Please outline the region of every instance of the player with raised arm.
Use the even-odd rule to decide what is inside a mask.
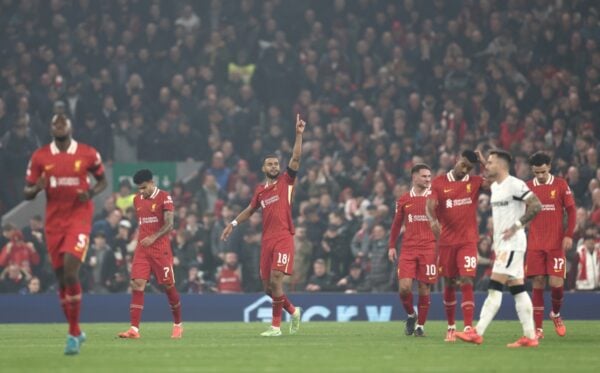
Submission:
[[[300,324],[300,308],[294,307],[283,292],[283,280],[285,275],[292,275],[294,255],[294,228],[292,218],[292,201],[296,176],[299,167],[302,147],[302,138],[306,123],[297,114],[296,121],[296,136],[292,155],[286,171],[281,174],[279,160],[275,155],[267,155],[263,161],[262,170],[266,178],[265,183],[257,186],[249,206],[240,213],[222,232],[221,239],[226,240],[237,225],[245,221],[260,208],[262,208],[263,231],[261,247],[260,274],[265,292],[272,298],[272,326],[260,335],[267,337],[282,336],[280,327],[283,308],[292,316],[289,333],[294,334],[298,332]]]
[[[51,143],[40,148],[33,153],[26,174],[25,199],[32,201],[40,191],[45,190],[47,202],[45,231],[50,261],[58,281],[60,302],[69,326],[68,336],[64,353],[68,355],[78,354],[86,336],[80,329],[79,323],[82,293],[79,278],[79,270],[87,252],[93,216],[93,204],[91,199],[105,189],[107,184],[100,155],[94,148],[75,141],[72,137],[72,123],[63,115],[55,115],[51,122],[51,132],[53,139]],[[91,173],[97,182],[92,188],[87,177]]]
[[[456,299],[456,287],[460,285],[462,296],[461,306],[464,320],[464,329],[468,330],[472,328],[473,315],[475,306],[474,301],[473,280],[476,274],[477,264],[477,244],[478,240],[477,221],[477,206],[478,196],[482,188],[487,188],[487,184],[483,177],[470,175],[470,173],[477,163],[484,163],[481,153],[465,150],[452,170],[445,174],[437,177],[432,181],[431,192],[427,200],[426,211],[432,231],[438,240],[438,274],[444,278],[444,286],[443,300],[448,323],[447,333],[445,338],[445,342],[454,342],[456,329],[455,321]]]
[[[511,175],[509,171],[512,158],[509,153],[501,150],[493,150],[488,157],[486,168],[491,185],[491,200],[493,223],[493,245],[495,253],[495,258],[488,289],[488,295],[482,307],[478,324],[474,329],[456,333],[456,337],[464,341],[481,345],[485,331],[495,316],[501,306],[503,285],[507,285],[514,297],[516,310],[523,329],[523,336],[513,343],[507,344],[510,348],[538,346],[533,320],[533,309],[531,300],[525,289],[524,282],[524,264],[527,241],[523,227],[530,222],[540,211],[542,206],[538,198],[531,191],[525,182]]]
[[[417,164],[411,168],[412,186],[411,190],[400,197],[396,203],[396,211],[391,230],[388,255],[393,264],[397,257],[396,243],[402,226],[404,225],[405,229],[399,256],[397,273],[399,282],[400,300],[408,316],[405,327],[405,335],[425,336],[424,327],[429,309],[430,301],[430,285],[437,281],[437,271],[435,246],[436,241],[425,212],[427,197],[430,193],[431,177],[431,168],[425,164]],[[413,278],[418,281],[418,290],[419,294],[417,315],[414,311],[412,289]]]
[[[573,244],[572,240],[576,219],[576,210],[574,198],[566,180],[551,174],[551,157],[543,152],[537,152],[530,157],[529,161],[534,178],[527,182],[528,187],[535,193],[542,203],[542,210],[531,222],[528,232],[528,244],[526,260],[526,276],[532,278],[533,292],[533,312],[536,331],[536,335],[539,339],[543,339],[544,292],[547,276],[551,290],[552,310],[549,317],[554,323],[556,333],[560,336],[566,335],[566,330],[560,314],[564,290],[564,279],[566,275],[566,261],[565,252],[571,249]],[[565,230],[563,223],[565,212],[567,216],[567,225]]]
[[[138,243],[134,253],[131,274],[131,281],[132,295],[130,307],[130,314],[131,326],[127,331],[117,334],[121,338],[140,339],[139,327],[142,311],[144,307],[144,291],[151,274],[155,276],[158,283],[164,286],[173,317],[174,322],[171,338],[178,339],[182,337],[183,331],[181,320],[181,306],[179,293],[175,287],[175,280],[173,270],[173,258],[169,235],[173,228],[174,214],[174,208],[171,196],[165,191],[161,190],[154,184],[152,171],[143,168],[134,175],[133,180],[140,192],[134,197],[134,207],[139,221]]]

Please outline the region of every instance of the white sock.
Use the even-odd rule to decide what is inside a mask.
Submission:
[[[518,316],[523,328],[523,335],[531,339],[535,338],[535,330],[533,318],[533,308],[531,300],[527,292],[523,291],[524,292],[519,293],[514,296],[515,300],[515,306]]]
[[[136,332],[139,332],[139,328],[134,326],[130,326],[132,327],[130,328]]]
[[[475,329],[477,333],[482,336],[489,325],[497,313],[501,305],[502,301],[502,292],[494,289],[490,289],[481,310],[480,314],[480,318]]]
[[[175,323],[174,322],[173,326],[177,326],[178,327],[182,326],[182,323],[177,323],[179,324]]]

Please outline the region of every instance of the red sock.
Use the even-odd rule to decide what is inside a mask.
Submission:
[[[455,288],[451,286],[447,286],[444,288],[443,301],[444,305],[448,323],[448,325],[455,325],[455,315],[456,297]]]
[[[68,312],[68,306],[66,300],[66,290],[64,287],[60,287],[59,290],[59,298],[61,307],[63,311],[65,317],[68,322],[69,317]]]
[[[283,307],[286,311],[288,313],[291,315],[294,314],[295,310],[295,306],[291,303],[285,294],[283,296],[284,300]]]
[[[466,283],[461,285],[462,298],[462,302],[461,306],[463,315],[464,325],[466,327],[472,327],[474,310],[474,300],[473,285],[470,283]]]
[[[556,315],[560,313],[560,310],[562,305],[563,299],[564,288],[565,287],[562,286],[558,287],[551,287],[552,312]]]
[[[181,323],[181,307],[180,298],[179,294],[174,286],[167,289],[166,288],[166,292],[171,309],[173,315],[174,323],[177,324]]]
[[[131,325],[138,328],[140,323],[142,311],[144,307],[144,291],[136,290],[132,290],[132,297],[130,307],[130,313]]]
[[[81,333],[80,329],[79,324],[81,301],[81,286],[79,282],[75,284],[66,287],[65,292],[65,297],[67,312],[67,318],[69,325],[69,334],[73,336],[79,336]]]
[[[532,296],[533,314],[535,326],[536,329],[541,329],[543,324],[544,312],[544,288],[540,289],[534,288],[532,292]]]
[[[418,319],[417,324],[421,325],[425,325],[430,304],[430,295],[428,294],[426,295],[419,295],[418,302]]]
[[[283,296],[277,297],[273,296],[272,299],[273,299],[272,304],[272,326],[275,327],[280,327],[283,307],[285,295],[281,295]]]
[[[408,316],[409,315],[414,315],[413,296],[412,292],[404,293],[400,292],[400,299],[403,306]]]

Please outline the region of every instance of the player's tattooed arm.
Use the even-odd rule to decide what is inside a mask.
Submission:
[[[153,244],[156,240],[164,235],[169,233],[172,231],[174,224],[174,211],[165,210],[163,214],[164,219],[164,223],[162,227],[155,233],[151,235],[146,237],[140,242],[142,246],[147,247]]]
[[[531,196],[525,200],[526,206],[526,211],[524,215],[519,219],[522,225],[525,225],[532,221],[535,216],[542,210],[542,205],[539,199],[535,194],[531,193]]]
[[[524,201],[526,204],[526,210],[523,216],[514,224],[508,229],[503,232],[503,239],[507,240],[511,238],[517,231],[527,224],[532,221],[535,216],[542,210],[542,205],[538,197],[534,194],[530,193]]]
[[[426,214],[430,224],[432,230],[436,239],[440,239],[439,238],[441,232],[441,228],[436,212],[437,204],[437,200],[427,198],[426,203]]]
[[[302,137],[306,126],[306,122],[300,118],[300,114],[297,114],[296,123],[296,136],[292,154],[291,158],[288,165],[289,168],[294,171],[298,171],[300,165],[300,161],[302,149]]]
[[[232,232],[235,227],[240,223],[242,223],[249,219],[257,210],[257,208],[254,208],[250,203],[233,221],[227,224],[223,231],[221,235],[221,240],[226,241]]]

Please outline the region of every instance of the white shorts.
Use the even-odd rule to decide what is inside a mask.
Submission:
[[[495,254],[496,254],[492,271],[493,273],[507,275],[512,279],[524,279],[524,263],[525,251],[503,251],[496,251]]]

